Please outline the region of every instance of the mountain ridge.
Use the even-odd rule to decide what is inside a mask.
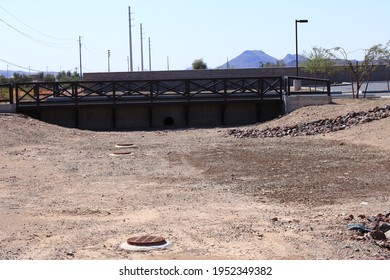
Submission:
[[[282,59],[278,59],[274,57],[269,55],[261,50],[246,50],[238,56],[219,66],[217,69],[236,68],[259,68],[266,64],[276,64],[282,61],[285,66],[295,66],[295,62],[296,58],[295,54],[288,54]],[[301,62],[306,59],[302,55],[298,55],[298,61]]]

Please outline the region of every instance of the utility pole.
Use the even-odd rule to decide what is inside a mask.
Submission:
[[[108,72],[110,72],[110,60],[111,52],[112,51],[108,50]]]
[[[152,67],[151,56],[151,40],[149,36],[148,40],[149,46],[149,71],[152,71]]]
[[[131,8],[130,6],[128,7],[129,13],[129,37],[130,53],[130,57],[129,55],[130,63],[130,71],[133,72],[133,61],[132,44],[132,23],[131,12]]]
[[[83,37],[79,36],[79,50],[80,66],[80,79],[82,82],[83,78],[82,63],[82,47],[81,38]]]
[[[144,64],[143,49],[143,30],[142,23],[140,23],[140,30],[141,46],[141,71],[144,71]]]

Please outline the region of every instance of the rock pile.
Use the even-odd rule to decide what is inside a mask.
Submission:
[[[268,138],[268,137],[301,136],[323,134],[343,130],[350,128],[357,125],[374,121],[390,117],[390,104],[385,107],[377,107],[369,111],[351,112],[344,116],[339,116],[333,119],[324,119],[313,122],[294,125],[282,127],[268,128],[264,130],[250,129],[230,129],[228,132],[229,135],[239,138]]]
[[[384,248],[390,249],[390,211],[386,214],[381,213],[376,216],[370,217],[368,218],[364,215],[359,215],[358,218],[360,219],[359,223],[352,223],[347,226],[348,230],[352,230],[356,233],[350,238],[354,240],[365,241],[371,241]],[[351,221],[355,219],[353,215],[351,215],[346,219]]]

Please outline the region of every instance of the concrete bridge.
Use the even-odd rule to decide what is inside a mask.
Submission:
[[[28,115],[46,122],[68,127],[95,130],[131,130],[151,128],[211,127],[243,125],[266,121],[279,116],[300,106],[321,104],[330,102],[330,82],[327,80],[298,77],[257,77],[253,75],[246,77],[227,77],[222,76],[189,78],[183,77],[178,78],[156,77],[149,79],[105,80],[101,77],[99,81],[85,80],[78,82],[27,83],[1,86],[3,92],[8,89],[10,95],[8,107],[17,112]],[[302,87],[298,91],[294,91],[293,82],[299,80]]]

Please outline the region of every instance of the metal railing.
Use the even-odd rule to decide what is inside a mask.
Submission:
[[[289,76],[285,78],[285,91],[287,95],[301,94],[325,94],[329,96],[331,95],[331,87],[330,80],[326,79],[315,78],[303,77],[297,77]]]
[[[91,81],[69,82],[43,82],[10,84],[0,85],[0,91],[1,95],[0,102],[7,102],[12,103],[16,102],[17,106],[71,105],[75,106],[93,104],[115,104],[119,103],[136,104],[209,102],[259,101],[281,99],[284,93],[288,95],[299,94],[325,94],[329,96],[331,92],[329,80],[313,78],[288,76],[288,77],[233,78],[191,79],[142,80],[120,81]],[[299,81],[299,87],[296,87],[295,81]]]
[[[29,105],[56,104],[69,104],[78,105],[86,103],[95,103],[97,102],[114,104],[123,102],[130,103],[137,103],[180,102],[199,102],[216,101],[227,102],[237,100],[249,100],[282,99],[283,88],[283,77],[262,77],[260,78],[225,78],[217,79],[153,80],[112,81],[64,82],[50,82],[22,83],[14,85],[15,89],[17,106]]]

